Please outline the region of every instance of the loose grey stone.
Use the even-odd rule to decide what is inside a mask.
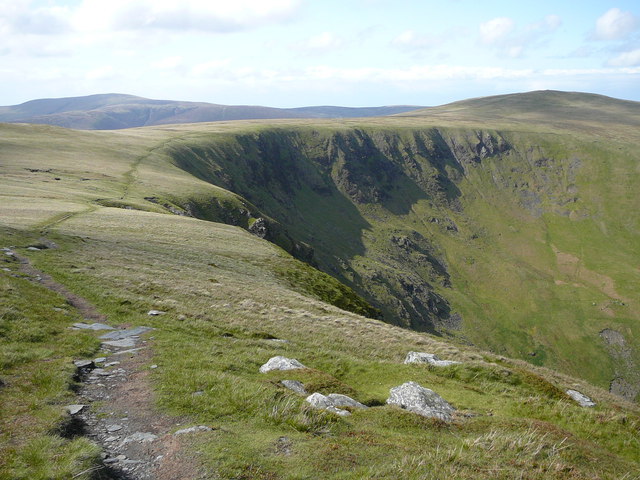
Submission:
[[[9,272],[13,271],[9,268],[6,268],[6,267],[2,269],[4,271]]]
[[[115,457],[110,457],[112,458],[107,458],[103,460],[103,463],[106,464],[111,464],[119,462],[119,459]]]
[[[110,433],[115,432],[120,430],[124,427],[121,425],[117,424],[107,425],[106,430]]]
[[[111,355],[118,355],[135,354],[139,351],[143,349],[145,347],[137,347],[139,348],[134,348],[120,351],[116,352],[115,352]]]
[[[141,442],[139,443],[147,442],[151,442],[157,439],[157,435],[147,432],[136,432],[131,435],[127,436],[122,442],[123,445],[132,442]]]
[[[99,357],[94,359],[94,363],[103,363],[107,361],[106,357]]]
[[[118,361],[113,361],[108,363],[107,362],[104,366],[104,367],[108,367],[118,365],[121,363]]]
[[[118,437],[114,436],[110,436],[104,439],[105,442],[112,442],[118,440]]]
[[[85,405],[78,404],[74,404],[72,405],[68,405],[65,407],[67,411],[70,415],[75,415],[81,411],[85,406]]]
[[[129,338],[125,338],[120,340],[108,341],[102,342],[104,345],[121,348],[127,348],[134,347],[135,345],[135,339]]]
[[[582,407],[593,407],[597,404],[592,401],[589,397],[576,390],[569,389],[565,392],[568,395]]]
[[[30,246],[26,248],[27,250],[32,251],[41,251],[41,249],[36,247]]]
[[[214,430],[210,427],[206,426],[199,425],[201,426],[194,426],[187,428],[181,429],[174,432],[174,435],[180,435],[193,433],[206,431],[210,431]]]
[[[287,388],[299,394],[303,395],[307,395],[307,393],[302,382],[294,380],[283,380],[282,379],[281,384]]]
[[[426,363],[435,366],[442,367],[462,363],[457,361],[447,360],[442,360],[434,354],[427,353],[421,352],[409,352],[406,357],[404,361],[405,364],[418,363]]]
[[[150,366],[150,369],[157,369],[158,367],[158,365],[156,364],[154,364]]]
[[[407,382],[400,386],[390,389],[390,396],[387,400],[387,404],[397,405],[404,409],[426,417],[438,418],[444,421],[451,421],[451,414],[455,409],[439,395],[435,392],[427,388],[421,386],[415,382]]]
[[[281,356],[276,356],[268,360],[268,362],[263,365],[259,368],[260,373],[266,373],[270,371],[277,370],[285,370],[300,369],[307,368],[301,363],[295,359],[291,359]]]
[[[75,366],[79,369],[85,369],[87,370],[95,368],[95,363],[91,360],[77,360],[73,362]]]
[[[200,396],[204,395],[204,391],[196,391],[192,393],[192,396]]]
[[[117,330],[103,335],[98,338],[105,340],[117,340],[124,339],[132,337],[137,336],[148,331],[152,330],[152,328],[142,326],[129,329],[121,330]]]
[[[75,323],[72,325],[76,328],[81,329],[93,330],[95,331],[104,330],[115,330],[115,328],[111,326],[101,323],[85,324],[87,323]]]
[[[165,314],[166,312],[158,310],[150,310],[148,313],[149,316],[157,316]]]

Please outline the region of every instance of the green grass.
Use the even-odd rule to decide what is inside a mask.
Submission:
[[[640,421],[637,413],[615,404],[606,394],[584,384],[578,387],[602,403],[595,409],[581,409],[562,393],[576,381],[508,363],[501,365],[486,363],[479,352],[345,312],[296,292],[272,269],[297,262],[282,255],[281,250],[236,228],[181,217],[118,209],[106,209],[74,218],[57,227],[57,235],[92,236],[84,241],[56,237],[61,248],[40,253],[33,260],[78,292],[94,300],[113,322],[154,325],[153,362],[160,366],[152,374],[159,405],[166,412],[215,429],[200,436],[195,448],[208,471],[224,478],[344,478],[393,478],[394,470],[405,472],[408,478],[477,477],[477,471],[500,478],[509,478],[522,469],[531,478],[591,478],[595,470],[603,478],[618,478],[638,467],[637,429]],[[412,380],[434,389],[464,414],[449,427],[384,405],[391,387]],[[279,379],[302,380],[311,391],[345,393],[373,407],[345,419],[308,409],[302,399],[279,386]],[[440,369],[401,363],[408,350],[437,352],[443,358],[464,360],[467,364]],[[294,372],[258,373],[258,367],[275,354],[297,358],[311,369]],[[149,308],[161,308],[169,313],[153,319],[145,315]],[[287,456],[278,447],[281,436],[291,443]],[[190,237],[180,236],[188,228]],[[217,284],[207,281],[213,274]]]

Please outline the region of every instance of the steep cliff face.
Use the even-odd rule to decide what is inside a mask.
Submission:
[[[605,327],[635,333],[639,311],[627,285],[609,276],[629,277],[630,273],[619,272],[599,257],[610,242],[621,244],[615,261],[632,258],[637,249],[606,233],[606,227],[637,236],[637,215],[623,223],[610,214],[610,203],[600,178],[609,173],[608,181],[620,181],[631,166],[628,159],[615,160],[616,144],[585,142],[583,138],[488,129],[432,128],[383,128],[375,127],[322,129],[300,127],[288,129],[269,128],[238,134],[214,137],[203,136],[171,146],[170,153],[175,165],[207,182],[235,193],[250,207],[245,228],[273,240],[313,264],[350,286],[383,312],[385,321],[409,328],[452,335],[496,351],[578,373],[601,385],[613,380],[613,376],[624,378],[598,333]],[[198,204],[197,215],[213,220],[229,222],[214,199]],[[626,310],[600,309],[612,299],[626,298]],[[620,285],[627,293],[607,290],[602,284]],[[572,347],[581,353],[571,355]]]

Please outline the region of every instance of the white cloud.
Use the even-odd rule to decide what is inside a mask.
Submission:
[[[334,34],[330,32],[324,32],[308,39],[304,46],[304,48],[309,50],[324,51],[336,49],[341,47],[344,43],[342,39]]]
[[[623,67],[629,67],[640,66],[640,48],[634,50],[622,53],[615,57],[609,61],[609,65]]]
[[[93,69],[89,71],[84,75],[87,80],[101,80],[115,77],[115,72],[113,66],[103,66]]]
[[[194,66],[191,70],[190,74],[194,77],[201,77],[205,78],[215,76],[219,76],[222,74],[225,76],[229,76],[229,68],[230,62],[227,58],[223,60],[215,60],[201,63]]]
[[[170,57],[166,57],[157,61],[151,63],[151,67],[161,70],[172,70],[176,69],[181,66],[183,62],[183,58],[180,56],[174,56]]]
[[[259,26],[288,20],[294,15],[300,4],[300,0],[183,0],[179,2],[172,0],[84,0],[74,14],[74,24],[79,30],[90,31],[100,30],[105,31],[155,29],[174,30],[195,30],[219,33],[242,30]]]
[[[68,8],[53,6],[32,8],[30,0],[19,0],[17,1],[4,1],[0,2],[0,33],[26,35],[24,34],[47,35],[63,33],[70,29]]]
[[[480,24],[480,42],[495,49],[503,56],[514,58],[518,58],[524,56],[526,51],[530,50],[546,41],[553,33],[557,31],[562,24],[562,19],[557,15],[551,14],[546,16],[540,21],[528,24],[523,27],[517,27],[515,23],[511,18],[505,17],[499,17]]]
[[[599,40],[617,40],[622,38],[632,32],[638,27],[639,19],[630,12],[624,12],[617,8],[612,8],[596,20],[595,38]]]
[[[558,15],[552,14],[551,15],[547,15],[544,20],[544,25],[548,31],[554,31],[558,29],[562,24],[562,19]]]
[[[407,30],[402,33],[392,40],[391,44],[397,47],[407,49],[421,49],[434,47],[439,45],[442,43],[442,39],[436,36],[431,35],[419,34],[413,30]]]
[[[514,30],[515,24],[511,18],[505,17],[498,17],[483,23],[480,26],[480,36],[483,43],[491,45],[491,44],[495,44],[503,40]]]

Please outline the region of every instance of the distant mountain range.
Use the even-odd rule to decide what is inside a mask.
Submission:
[[[46,124],[85,130],[110,130],[157,125],[257,119],[312,118],[348,118],[385,116],[412,111],[424,107],[407,105],[356,108],[333,106],[314,106],[294,108],[279,108],[243,105],[224,105],[199,102],[190,102],[150,99],[124,94],[99,94],[89,96],[32,100],[19,105],[0,107],[0,122]]]

